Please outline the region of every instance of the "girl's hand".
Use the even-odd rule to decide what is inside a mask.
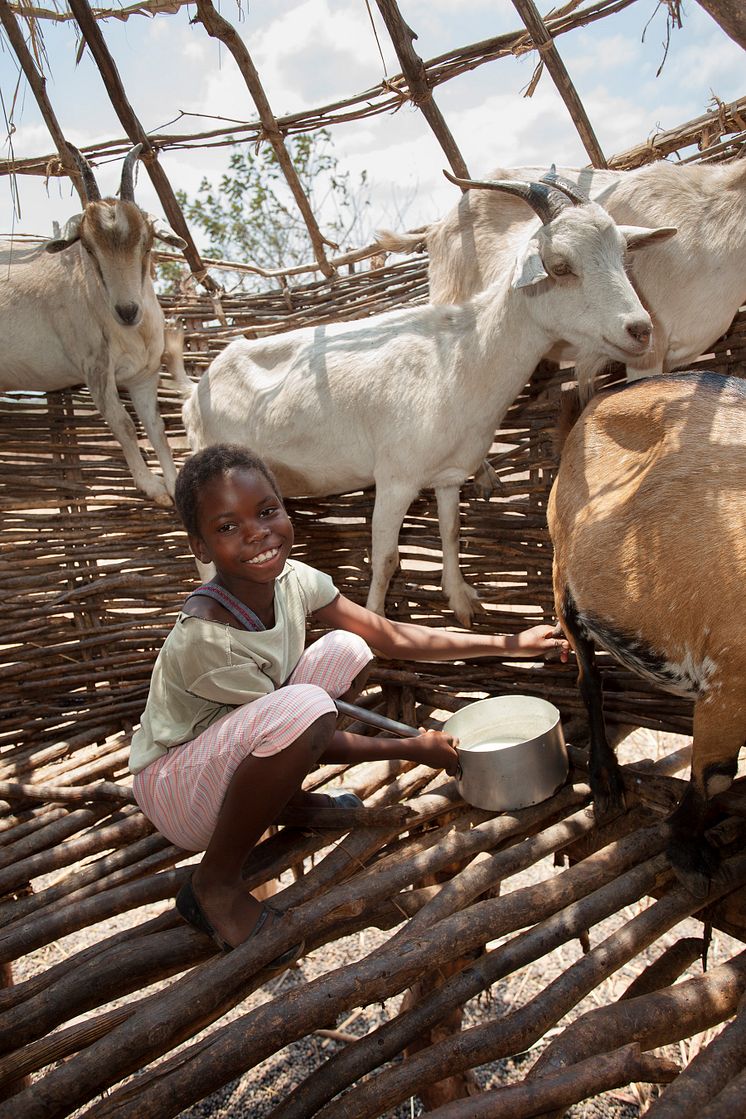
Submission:
[[[427,730],[420,728],[422,733],[416,738],[411,739],[411,759],[435,769],[444,769],[448,775],[455,776],[459,769],[459,760],[455,748],[458,744],[458,739],[435,730]]]
[[[540,624],[519,633],[508,639],[508,649],[516,656],[543,655],[549,653],[559,653],[560,660],[564,663],[568,661],[569,653],[569,645],[559,629],[547,624]]]

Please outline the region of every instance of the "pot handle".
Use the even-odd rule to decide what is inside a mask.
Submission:
[[[364,708],[347,702],[337,698],[334,703],[340,713],[366,723],[374,727],[402,737],[416,737],[420,735],[420,730],[368,710]]]
[[[402,737],[416,737],[420,735],[420,729],[409,726],[343,700],[338,699],[334,700],[339,713],[356,719],[374,727]],[[459,759],[455,780],[461,780],[463,776],[463,770]]]

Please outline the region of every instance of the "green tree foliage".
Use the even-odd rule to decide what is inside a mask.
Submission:
[[[315,258],[306,226],[290,191],[272,146],[266,143],[257,150],[244,146],[231,155],[227,169],[216,186],[204,177],[195,198],[191,199],[182,190],[176,195],[205,257],[256,264],[268,270],[310,262]],[[370,204],[366,171],[355,181],[349,171],[340,172],[328,129],[289,138],[286,145],[301,183],[324,236],[344,249],[363,244],[370,238],[368,211]],[[262,290],[278,283],[253,274],[222,272],[221,281],[228,290]],[[180,267],[169,264],[160,267],[161,281],[174,286],[184,273]]]

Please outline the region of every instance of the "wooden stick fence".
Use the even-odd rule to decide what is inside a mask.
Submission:
[[[333,1027],[339,1015],[405,990],[423,969],[478,953],[423,999],[319,1067],[276,1105],[272,1117],[379,1115],[433,1080],[445,1062],[453,1073],[521,1051],[536,1041],[616,969],[640,955],[699,905],[670,881],[658,820],[680,794],[675,777],[630,774],[630,810],[607,836],[595,827],[582,777],[544,805],[496,818],[462,804],[452,784],[432,784],[430,772],[384,763],[352,769],[344,779],[367,803],[349,813],[297,813],[255,851],[245,869],[247,889],[281,878],[280,905],[288,910],[282,940],[216,957],[210,942],[180,921],[170,903],[189,872],[184,853],[157,836],[132,804],[126,773],[127,739],[143,705],[153,659],[195,574],[174,514],[150,507],[133,487],[120,452],[82,391],[0,401],[3,468],[0,495],[9,545],[2,563],[7,622],[0,747],[0,796],[7,804],[0,836],[0,962],[15,963],[88,930],[100,930],[97,942],[0,991],[0,1081],[10,1096],[0,1113],[55,1116],[88,1106],[90,1116],[171,1116],[320,1025]],[[487,502],[467,484],[462,507],[464,568],[485,601],[477,629],[511,631],[551,615],[549,543],[543,511],[556,462],[548,430],[567,371],[539,370],[511,409],[491,457],[502,488]],[[379,665],[367,702],[410,721],[425,722],[482,695],[514,690],[549,696],[568,719],[581,712],[571,666],[495,661],[459,665]],[[590,1055],[580,1041],[569,1058],[549,1056],[524,1082],[485,1095],[480,1114],[530,1114],[538,1098],[557,1106],[637,1077],[664,1085],[677,1074],[668,1061],[647,1056],[655,1030],[639,1039],[626,1006],[610,1004],[602,1049]],[[532,961],[541,959],[648,893],[659,900],[524,1007],[408,1056],[403,1067],[389,1063],[455,1008]],[[372,494],[293,503],[299,556],[329,571],[345,594],[364,601]],[[306,954],[361,928],[391,929],[406,920],[401,930],[378,952],[223,1022],[224,1014],[267,982],[266,958],[304,937]],[[411,508],[402,535],[403,565],[392,586],[390,615],[438,625],[449,618],[438,585],[440,557],[433,500],[424,494]],[[606,664],[607,710],[612,722],[688,731],[689,708]],[[670,1016],[673,1041],[732,1017],[744,988],[743,965],[736,956],[718,989],[709,976],[696,980],[696,1013]],[[740,937],[746,932],[740,888],[746,881],[745,857],[734,854],[708,908],[708,919]],[[192,297],[168,310],[187,319],[191,366],[196,373],[214,349],[211,301]],[[576,852],[569,865],[540,884],[490,898],[495,886],[560,851]],[[742,315],[703,366],[742,373],[746,320]],[[231,302],[232,329],[240,330],[264,306],[271,321],[277,296]],[[175,391],[165,386],[160,400],[177,456],[185,454]],[[678,972],[664,959],[662,978],[638,998],[653,1016]],[[725,852],[739,835],[742,798],[735,793],[722,806]],[[306,317],[328,314],[336,284],[298,295]],[[386,298],[383,272],[341,285],[344,305],[376,283],[375,298]],[[342,767],[328,767],[312,779],[317,788],[338,778]],[[428,884],[447,867],[450,880],[438,888]],[[126,914],[126,932],[104,932]],[[290,869],[302,866],[304,876],[286,885]],[[458,1116],[456,1103],[439,1111]]]
[[[652,765],[625,766],[628,807],[616,820],[597,825],[589,805],[585,758],[573,730],[573,770],[568,785],[543,804],[497,817],[464,804],[453,782],[403,763],[322,767],[306,783],[321,790],[342,780],[366,802],[361,810],[287,810],[243,867],[247,890],[278,881],[283,931],[269,944],[251,940],[226,956],[177,916],[172,900],[190,873],[189,855],[161,838],[134,805],[127,769],[128,740],[143,707],[154,659],[197,575],[175,512],[151,506],[135,488],[120,450],[84,391],[0,396],[0,507],[5,545],[0,565],[4,626],[0,686],[0,1118],[81,1115],[97,1119],[167,1119],[322,1027],[335,1038],[350,1039],[336,1019],[397,996],[427,975],[435,979],[354,1043],[347,1042],[272,1103],[269,1119],[374,1119],[451,1073],[454,1082],[486,1063],[521,1054],[551,1033],[556,1036],[524,1076],[467,1101],[453,1100],[431,1112],[441,1118],[547,1115],[632,1080],[668,1087],[650,1111],[659,1119],[697,1114],[713,1119],[736,1113],[743,1097],[745,953],[736,949],[705,974],[690,975],[713,926],[746,941],[746,856],[742,853],[746,796],[741,782],[716,801],[711,834],[723,851],[723,868],[704,907],[671,878],[661,820],[681,795],[685,751]],[[488,501],[468,482],[462,492],[462,563],[483,604],[476,630],[510,632],[552,617],[551,550],[544,510],[557,463],[550,433],[562,387],[572,370],[538,369],[497,431],[491,459],[499,487]],[[172,224],[180,224],[170,186],[159,176],[156,151],[271,138],[281,160],[286,136],[418,103],[454,167],[462,157],[432,98],[437,86],[481,64],[540,46],[598,163],[604,159],[552,44],[557,36],[629,6],[630,0],[566,6],[542,21],[532,3],[515,3],[532,27],[421,61],[393,0],[380,0],[404,73],[337,103],[285,117],[274,116],[250,60],[207,0],[197,6],[207,29],[234,44],[260,119],[188,134],[148,136],[149,165]],[[251,297],[184,294],[163,299],[165,311],[185,324],[188,367],[197,377],[229,340],[370,315],[427,298],[424,257],[341,275],[353,258],[327,258],[321,232],[308,212],[316,260],[283,274],[280,288]],[[376,664],[364,704],[410,723],[433,725],[474,698],[511,691],[542,695],[557,703],[569,728],[583,727],[573,666],[493,660],[461,664]],[[372,493],[291,503],[299,557],[328,571],[344,594],[361,603],[367,594]],[[424,493],[410,508],[401,533],[402,564],[389,592],[389,616],[436,626],[452,621],[438,586],[441,556],[433,495]],[[690,705],[656,691],[602,658],[609,725],[690,732]],[[746,102],[743,98],[608,161],[611,167],[634,167],[697,142],[715,160],[742,147]],[[95,54],[128,137],[88,147],[87,155],[110,158],[143,137],[99,28],[107,13],[71,0],[78,23]],[[442,1027],[469,1002],[533,964],[547,972],[541,990],[461,1030]],[[746,315],[694,367],[743,376],[746,363]],[[686,1070],[653,1051],[733,1020]],[[177,392],[164,383],[159,400],[177,462],[187,454]],[[337,965],[331,946],[370,928],[389,934],[359,959]],[[59,174],[58,159],[37,157],[0,164],[0,173]],[[284,979],[273,975],[271,959],[297,944],[298,963]],[[36,20],[58,15],[0,0],[7,27],[22,12]],[[635,977],[619,1000],[609,1001],[607,980],[620,970]],[[557,974],[551,960],[577,940],[585,949]],[[679,924],[694,915],[706,926],[702,937],[681,936]],[[288,275],[320,270],[317,281],[290,287]],[[298,979],[310,958],[319,962],[319,974],[306,983]],[[191,244],[188,263],[201,281],[204,263]],[[123,15],[160,8],[148,0]]]

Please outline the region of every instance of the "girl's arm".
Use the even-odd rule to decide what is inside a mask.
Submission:
[[[557,649],[563,661],[567,661],[569,645],[565,640],[556,635],[552,626],[541,624],[511,636],[478,634],[393,621],[376,614],[340,595],[330,604],[315,612],[314,616],[331,628],[348,630],[361,636],[377,654],[388,659],[405,659],[429,661],[459,660],[485,656],[538,656]]]

